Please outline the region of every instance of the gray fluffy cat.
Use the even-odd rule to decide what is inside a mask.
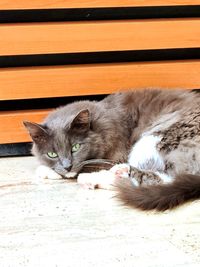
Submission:
[[[187,201],[200,198],[200,98],[197,93],[190,91],[170,90],[138,90],[113,94],[98,102],[92,101],[82,101],[73,103],[57,109],[50,114],[42,124],[24,122],[33,140],[33,153],[41,162],[63,176],[70,171],[73,166],[85,160],[98,158],[111,159],[119,163],[129,163],[125,169],[129,178],[120,178],[120,165],[115,174],[115,179],[108,183],[114,183],[118,191],[118,197],[127,205],[145,210],[162,210],[171,209]],[[121,175],[124,170],[122,164]]]

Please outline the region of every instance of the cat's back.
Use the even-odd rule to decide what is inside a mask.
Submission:
[[[124,92],[120,92],[112,94],[107,97],[102,101],[105,106],[109,106],[114,108],[117,107],[123,107],[125,108],[136,107],[140,110],[146,110],[151,109],[158,110],[169,109],[169,113],[171,109],[189,108],[187,107],[192,106],[196,104],[200,104],[200,98],[198,93],[190,90],[184,90],[174,89],[176,90],[153,89],[145,89],[129,90]]]
[[[187,90],[171,90],[149,89],[141,89],[139,90],[129,90],[124,92],[120,92],[109,95],[99,102],[95,101],[91,101],[87,100],[74,102],[58,108],[47,116],[43,123],[49,126],[54,127],[59,127],[63,125],[66,125],[82,110],[88,109],[93,117],[93,119],[97,118],[101,115],[102,116],[119,116],[125,114],[126,112],[131,113],[135,110],[142,114],[144,111],[148,114],[158,113],[162,111],[164,112],[172,112],[178,109],[186,108],[200,104],[200,99],[197,93]]]

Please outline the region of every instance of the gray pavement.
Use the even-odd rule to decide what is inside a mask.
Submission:
[[[80,266],[93,267],[115,266],[126,267],[181,267],[186,266],[195,267],[200,266],[200,201],[188,204],[172,212],[158,213],[152,213],[142,212],[123,207],[113,196],[114,192],[103,190],[87,190],[82,188],[74,182],[68,182],[60,180],[47,180],[39,181],[35,179],[34,174],[37,163],[34,157],[20,157],[16,158],[0,158],[0,267],[16,267],[21,266],[30,267],[76,267]]]

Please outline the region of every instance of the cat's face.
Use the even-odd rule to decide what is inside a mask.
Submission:
[[[42,163],[50,167],[58,173],[64,176],[70,170],[75,166],[85,160],[93,158],[100,156],[99,153],[99,147],[101,144],[101,140],[100,136],[91,129],[90,115],[88,110],[81,110],[72,120],[72,121],[63,127],[53,127],[49,128],[48,124],[41,125],[34,123],[28,122],[24,122],[24,124],[28,130],[32,139],[34,143],[33,148],[33,152],[39,159]]]

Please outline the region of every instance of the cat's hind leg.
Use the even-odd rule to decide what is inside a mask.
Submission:
[[[166,174],[167,173],[156,172],[144,170],[140,170],[136,168],[132,167],[130,169],[130,178],[134,186],[151,185],[166,183],[172,182],[172,177]]]

